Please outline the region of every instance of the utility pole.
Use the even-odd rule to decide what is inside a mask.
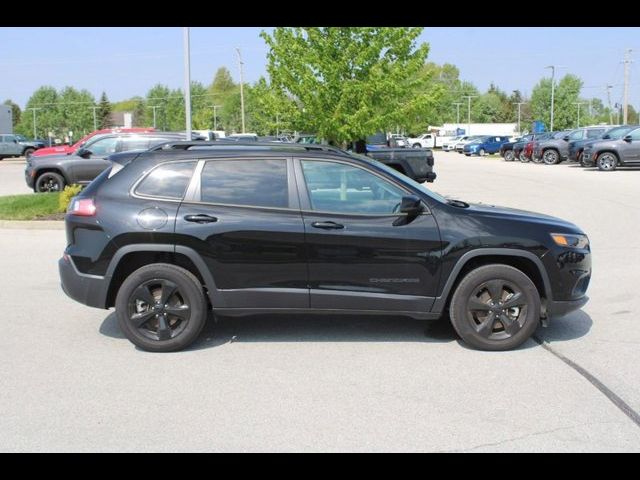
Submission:
[[[517,105],[518,109],[518,119],[517,123],[518,133],[519,135],[521,132],[521,106],[527,103],[528,102],[515,102],[512,104]]]
[[[454,103],[452,104],[456,106],[456,123],[459,124],[460,122],[460,106],[464,104],[462,103]]]
[[[613,125],[613,112],[611,102],[611,91],[612,85],[606,85],[608,103],[610,120],[610,125]]]
[[[189,27],[183,27],[184,53],[184,84],[185,106],[186,136],[186,141],[192,141],[191,109],[190,77],[190,36]]]
[[[34,141],[37,137],[36,118],[36,110],[40,110],[43,108],[37,108],[31,107],[30,109],[32,110],[33,114],[33,129]]]
[[[217,131],[217,114],[216,109],[222,107],[219,105],[212,105],[209,107],[213,108],[214,114],[214,131]]]
[[[163,108],[163,106],[147,106],[147,108],[152,108],[153,110],[153,127],[156,128],[156,109],[159,108]]]
[[[470,112],[471,100],[472,98],[476,98],[478,96],[463,96],[464,99],[465,97],[468,101],[468,130],[465,134],[470,135],[470,129],[471,121]]]
[[[627,49],[625,53],[624,60],[624,82],[623,105],[623,123],[626,124],[628,123],[628,96],[629,74],[629,64],[631,63],[630,56],[633,49]]]
[[[580,126],[580,109],[581,105],[583,105],[588,104],[585,102],[574,102],[574,105],[577,105],[577,128],[581,127]]]
[[[244,135],[245,131],[245,112],[244,107],[243,84],[243,63],[241,55],[240,48],[237,46],[236,50],[238,57],[240,76],[240,83],[241,105],[241,112],[242,132]]]
[[[551,83],[551,104],[550,123],[550,127],[549,131],[553,131],[554,121],[554,105],[555,83],[555,72],[556,68],[564,68],[561,66],[553,65],[549,65],[544,68],[549,68],[552,70]]]
[[[97,123],[96,110],[100,107],[94,106],[92,107],[88,107],[91,108],[93,111],[93,115],[94,131],[97,130]]]

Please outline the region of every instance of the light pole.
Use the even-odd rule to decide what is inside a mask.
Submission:
[[[549,68],[552,70],[551,83],[551,103],[550,126],[550,130],[548,131],[553,131],[554,119],[554,104],[555,82],[555,72],[556,68],[563,68],[563,66],[550,65],[545,67],[545,69]]]
[[[577,128],[581,127],[580,126],[580,109],[581,105],[583,105],[588,104],[585,102],[574,102],[574,105],[577,105]]]
[[[217,131],[217,116],[216,109],[222,107],[219,105],[212,105],[209,107],[212,107],[214,111],[214,131]]]
[[[192,141],[191,109],[190,79],[190,44],[189,27],[183,27],[184,53],[184,84],[185,106],[186,136],[186,141]]]
[[[241,55],[240,48],[237,47],[236,50],[238,57],[239,66],[240,74],[240,84],[241,106],[241,113],[242,133],[245,134],[245,112],[244,107],[243,84],[243,63]]]
[[[31,107],[30,109],[32,110],[33,114],[33,129],[34,141],[37,137],[36,118],[36,110],[40,110],[43,108],[37,108]]]
[[[94,131],[97,130],[97,123],[96,110],[100,107],[94,106],[92,107],[88,107],[91,108],[93,111],[93,115]]]
[[[452,104],[456,106],[456,123],[459,124],[460,122],[460,106],[464,104],[462,103],[457,102]]]
[[[518,134],[522,133],[521,132],[521,106],[527,103],[528,102],[515,102],[514,105],[517,105],[518,109],[518,118],[517,122]]]
[[[156,128],[156,109],[161,108],[163,108],[163,106],[147,106],[147,108],[152,108],[153,110],[153,127]]]
[[[465,97],[468,101],[468,130],[465,134],[469,135],[471,134],[470,129],[471,122],[470,113],[471,98],[475,98],[478,96],[471,96],[467,95],[469,96],[463,96],[464,99]]]

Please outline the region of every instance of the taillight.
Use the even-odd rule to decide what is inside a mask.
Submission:
[[[96,211],[96,207],[93,198],[78,198],[72,200],[66,212],[73,215],[82,216],[94,216]]]

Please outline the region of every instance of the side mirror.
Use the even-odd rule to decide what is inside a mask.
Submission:
[[[632,141],[632,137],[631,135],[627,135],[622,139],[626,142],[631,143]]]
[[[80,148],[76,153],[76,155],[82,158],[89,158],[92,154],[92,152],[90,150],[82,148]]]
[[[410,216],[414,216],[420,214],[424,208],[422,202],[420,198],[414,195],[410,195],[402,197],[400,208],[400,213],[406,214]]]

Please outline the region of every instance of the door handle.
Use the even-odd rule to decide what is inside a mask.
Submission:
[[[185,216],[184,219],[189,222],[193,222],[201,224],[208,223],[212,223],[217,222],[218,218],[204,214],[191,214]]]
[[[326,229],[343,229],[344,225],[331,221],[328,221],[324,222],[314,222],[310,225],[315,228]]]

